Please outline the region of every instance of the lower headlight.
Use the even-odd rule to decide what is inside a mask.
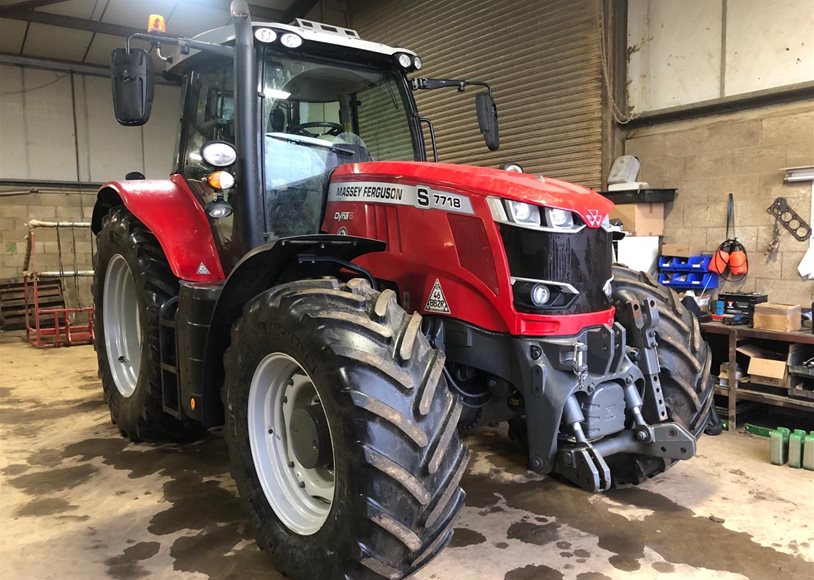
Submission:
[[[545,208],[546,224],[548,227],[559,228],[571,228],[574,224],[572,211],[553,208]]]
[[[540,207],[523,202],[508,200],[505,201],[508,216],[512,222],[523,225],[534,226],[540,226],[541,222]]]
[[[537,284],[532,287],[530,294],[531,300],[534,305],[539,307],[545,305],[549,301],[551,297],[551,293],[548,287],[542,284]]]

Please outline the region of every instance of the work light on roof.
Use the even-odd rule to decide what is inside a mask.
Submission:
[[[417,71],[421,69],[423,65],[423,61],[422,60],[419,56],[415,56],[413,59],[413,63],[414,67]]]
[[[280,41],[282,45],[288,48],[297,48],[302,45],[303,39],[299,35],[292,33],[286,33],[281,36]]]
[[[397,61],[401,67],[406,69],[410,68],[413,64],[412,59],[408,54],[404,53],[400,53],[397,58]]]
[[[256,39],[260,42],[265,43],[271,43],[275,41],[277,37],[276,32],[272,29],[264,27],[262,28],[258,28],[254,31],[254,35]]]

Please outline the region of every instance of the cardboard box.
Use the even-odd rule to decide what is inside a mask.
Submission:
[[[610,213],[610,219],[620,219],[623,224],[623,229],[635,236],[658,236],[663,235],[664,227],[664,203],[636,203],[634,204],[622,204],[616,205],[614,210]]]
[[[766,302],[754,305],[753,324],[753,328],[782,332],[792,332],[801,330],[801,305],[786,305]]]
[[[751,383],[775,387],[787,388],[788,376],[787,355],[770,351],[753,344],[745,344],[737,347],[737,352],[745,355],[750,358],[747,369],[749,374]]]
[[[689,244],[684,244],[670,243],[672,244],[663,243],[661,249],[661,255],[669,257],[679,257],[688,258],[694,255],[691,251]]]

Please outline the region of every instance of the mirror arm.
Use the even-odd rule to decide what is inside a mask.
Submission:
[[[127,38],[126,45],[127,52],[130,53],[130,44],[132,39],[147,40],[155,44],[166,44],[175,45],[184,50],[192,49],[204,51],[227,57],[234,57],[234,51],[233,47],[216,44],[170,35],[142,33],[134,33]]]
[[[459,80],[449,79],[434,79],[417,77],[411,80],[411,86],[413,90],[432,90],[442,88],[456,88],[459,92],[463,92],[467,86],[478,86],[485,87],[488,93],[492,94],[490,85],[484,82],[478,81]]]

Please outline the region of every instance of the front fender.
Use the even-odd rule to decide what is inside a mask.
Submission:
[[[181,174],[171,175],[170,180],[133,180],[108,182],[99,189],[92,219],[92,231],[97,234],[101,229],[102,219],[112,207],[123,205],[155,235],[168,261],[173,274],[178,278],[186,281],[215,283],[225,279],[222,267],[207,216]]]
[[[207,338],[202,385],[190,385],[193,389],[201,388],[202,392],[182,392],[182,400],[186,406],[191,397],[198,398],[202,403],[194,409],[186,408],[185,412],[203,423],[206,428],[222,423],[223,415],[220,393],[220,387],[224,377],[223,356],[230,342],[231,325],[239,318],[246,303],[262,292],[276,285],[294,280],[338,274],[343,267],[340,262],[326,262],[300,263],[299,255],[326,256],[349,262],[361,255],[386,250],[386,243],[376,240],[349,236],[314,234],[280,239],[257,247],[244,256],[231,272],[220,293],[211,317]]]

